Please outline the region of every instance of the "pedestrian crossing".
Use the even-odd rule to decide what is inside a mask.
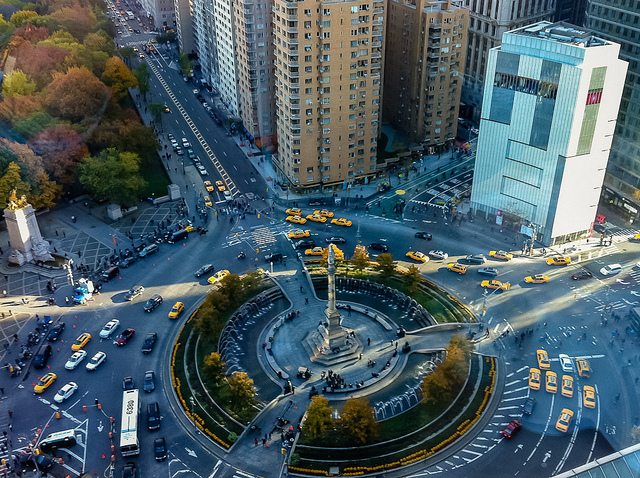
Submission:
[[[256,246],[261,247],[276,243],[277,241],[276,237],[273,231],[268,227],[260,227],[251,231],[251,238],[256,245]]]

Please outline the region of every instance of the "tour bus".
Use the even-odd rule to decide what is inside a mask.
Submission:
[[[120,430],[120,451],[122,456],[129,456],[138,455],[140,451],[138,437],[138,418],[140,409],[139,406],[139,392],[136,388],[132,390],[126,390],[123,392],[122,413],[122,418]]]

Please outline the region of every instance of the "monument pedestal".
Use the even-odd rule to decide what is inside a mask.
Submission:
[[[42,238],[33,207],[27,203],[26,199],[23,195],[19,200],[15,196],[15,190],[9,200],[9,205],[4,211],[4,216],[8,231],[11,250],[8,260],[9,262],[20,266],[27,262],[36,261],[40,261],[45,262],[54,260],[49,251],[50,245],[47,241]]]

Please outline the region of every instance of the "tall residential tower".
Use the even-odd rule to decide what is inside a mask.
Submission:
[[[385,52],[386,50],[384,96],[383,119],[398,129],[408,133],[413,141],[422,143],[426,146],[442,145],[455,138],[457,129],[459,107],[467,49],[467,36],[469,24],[469,12],[461,0],[389,0]]]
[[[627,66],[625,61],[618,59],[620,46],[565,23],[539,23],[504,33],[501,46],[491,50],[489,54],[471,200],[472,209],[495,218],[497,224],[507,222],[516,226],[526,226],[539,233],[538,238],[545,246],[579,238],[591,229],[595,217],[614,132]]]
[[[275,79],[278,155],[274,159],[275,166],[286,179],[296,186],[311,187],[340,184],[347,186],[357,179],[374,174],[377,169],[376,154],[380,119],[386,0],[304,0],[298,1],[274,0],[273,30],[275,51]]]

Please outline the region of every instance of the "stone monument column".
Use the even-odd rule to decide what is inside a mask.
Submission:
[[[9,258],[9,262],[17,265],[22,265],[27,262],[34,261],[52,261],[53,259],[49,251],[50,245],[41,235],[33,207],[27,201],[26,197],[23,195],[18,199],[14,189],[9,198],[9,204],[4,210],[4,216],[8,231],[11,248],[11,252]]]
[[[325,337],[325,346],[331,351],[339,349],[343,349],[346,345],[347,333],[341,325],[341,317],[340,313],[336,308],[336,292],[335,277],[336,273],[334,247],[333,244],[329,244],[327,274],[328,272],[328,301],[325,313],[328,320],[327,334]]]

